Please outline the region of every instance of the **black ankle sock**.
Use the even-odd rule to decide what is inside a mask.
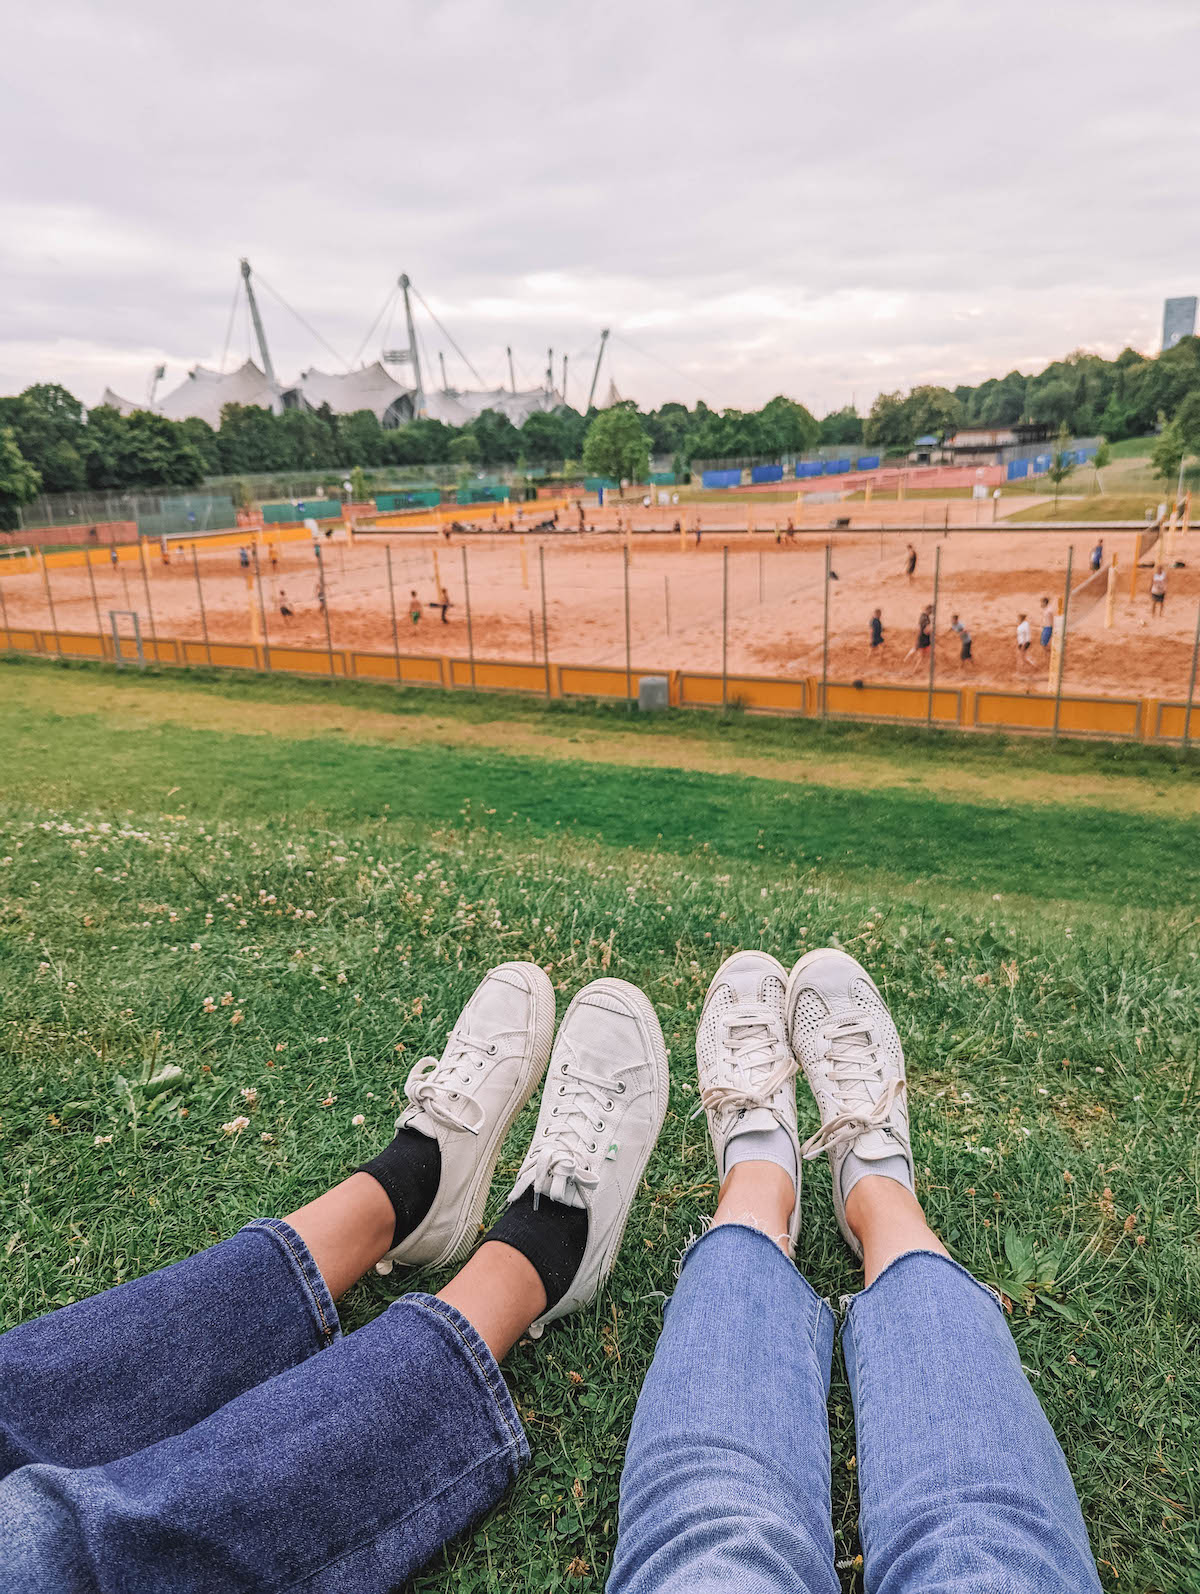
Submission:
[[[401,1127],[385,1150],[356,1170],[371,1175],[383,1187],[393,1206],[396,1220],[392,1246],[396,1246],[418,1227],[430,1210],[437,1192],[441,1167],[440,1149],[436,1140],[409,1127]]]
[[[510,1205],[484,1239],[500,1241],[521,1252],[537,1271],[545,1289],[548,1309],[557,1304],[572,1283],[582,1261],[588,1237],[588,1215],[584,1209],[552,1200],[542,1194],[535,1210],[533,1189],[528,1189]]]

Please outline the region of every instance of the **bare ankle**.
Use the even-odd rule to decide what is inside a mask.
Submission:
[[[914,1194],[895,1180],[868,1175],[856,1183],[846,1199],[846,1222],[862,1246],[865,1278],[868,1285],[897,1257],[910,1250],[926,1250],[949,1256],[948,1252],[930,1228],[921,1205]]]
[[[756,1228],[778,1243],[785,1254],[790,1254],[789,1224],[796,1198],[795,1185],[783,1168],[768,1161],[748,1161],[735,1165],[729,1172],[721,1188],[711,1227],[734,1223]]]

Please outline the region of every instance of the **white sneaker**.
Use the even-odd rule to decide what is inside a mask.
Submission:
[[[555,1002],[552,984],[540,966],[511,961],[490,970],[469,1000],[449,1036],[441,1060],[423,1057],[409,1074],[404,1090],[410,1104],[395,1122],[436,1139],[441,1155],[440,1181],[433,1205],[418,1227],[376,1265],[378,1273],[389,1274],[394,1263],[439,1266],[463,1260],[476,1241],[495,1168],[505,1137],[545,1073],[554,1028]]]
[[[667,1053],[656,1011],[641,990],[623,980],[602,977],[583,988],[571,1002],[555,1040],[535,1134],[508,1201],[512,1202],[530,1188],[539,1196],[584,1209],[589,1216],[585,1255],[566,1294],[531,1327],[531,1336],[538,1337],[546,1324],[592,1301],[613,1267],[635,1196],[664,1119],[668,1100]]]
[[[796,963],[789,976],[786,1006],[790,1043],[815,1095],[822,1126],[801,1148],[806,1161],[829,1151],[835,1211],[842,1234],[860,1259],[862,1248],[846,1222],[841,1170],[849,1152],[866,1162],[900,1156],[906,1160],[911,1180],[913,1170],[902,1046],[892,1016],[871,978],[857,961],[838,949],[811,950]]]
[[[785,1015],[786,971],[776,959],[761,951],[741,951],[724,961],[709,986],[697,1030],[696,1049],[701,1101],[696,1113],[705,1109],[720,1182],[727,1174],[726,1155],[732,1141],[748,1131],[784,1130],[790,1137],[795,1155],[796,1199],[789,1228],[790,1243],[794,1250],[800,1226],[800,1157],[794,1077],[798,1068],[789,1043]]]

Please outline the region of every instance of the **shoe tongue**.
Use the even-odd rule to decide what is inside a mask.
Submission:
[[[855,1156],[864,1161],[873,1161],[904,1154],[904,1149],[895,1138],[881,1129],[873,1129],[860,1135],[851,1148]]]
[[[732,1128],[729,1136],[731,1140],[741,1134],[756,1131],[770,1131],[779,1127],[778,1121],[768,1109],[760,1107],[748,1109],[741,1113]]]

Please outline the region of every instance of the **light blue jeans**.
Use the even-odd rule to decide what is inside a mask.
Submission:
[[[437,1298],[412,1293],[345,1338],[323,1279],[301,1239],[284,1221],[260,1219],[208,1251],[0,1334],[0,1589],[5,1594],[284,1594],[385,1594],[502,1497],[528,1455],[526,1439],[497,1364],[469,1321]],[[755,1230],[733,1226],[713,1230],[690,1249],[635,1416],[622,1487],[621,1530],[609,1591],[835,1594],[826,1412],[834,1317],[773,1243]],[[844,1339],[856,1410],[867,1588],[874,1594],[1036,1594],[1099,1589],[1063,1456],[1024,1376],[995,1300],[952,1261],[917,1251],[900,1258],[852,1304]]]
[[[729,1224],[709,1231],[688,1252],[636,1410],[621,1486],[620,1533],[607,1594],[838,1594],[830,1507],[830,1453],[826,1410],[834,1332],[834,1315],[775,1244],[755,1229]],[[849,1304],[842,1339],[855,1411],[861,1536],[867,1594],[1098,1594],[1100,1585],[1065,1458],[1027,1380],[997,1299],[956,1263],[933,1252],[904,1253]]]

